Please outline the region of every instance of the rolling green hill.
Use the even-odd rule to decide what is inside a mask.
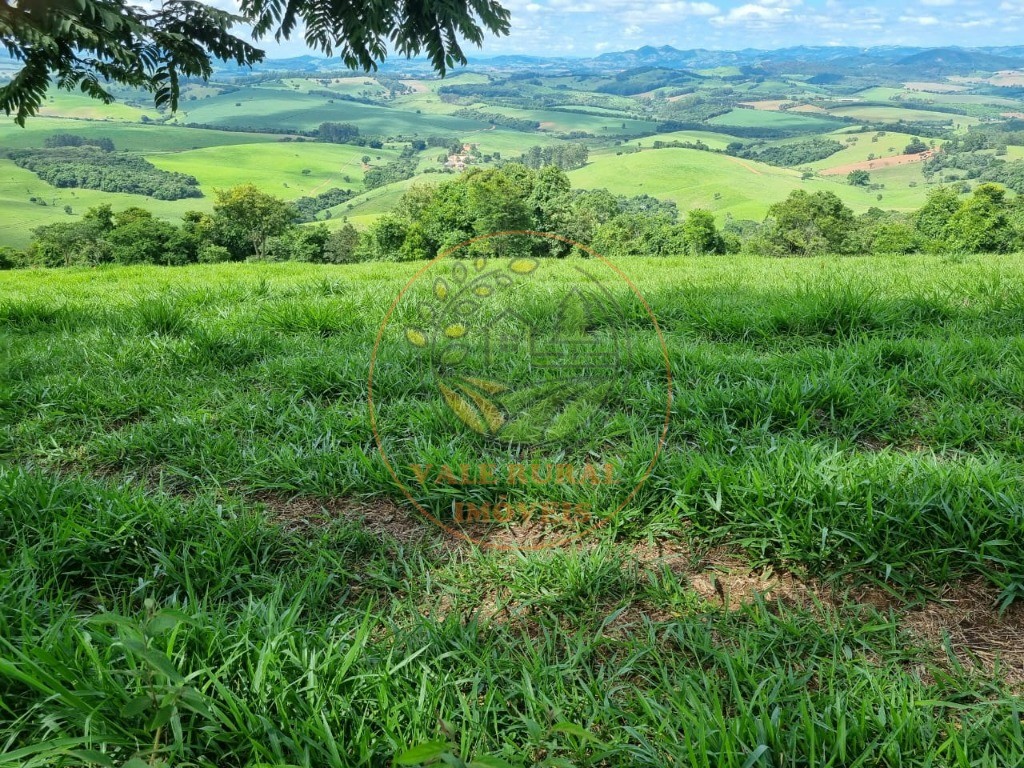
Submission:
[[[279,130],[313,130],[324,122],[348,122],[357,125],[362,133],[370,135],[445,135],[487,128],[486,124],[479,121],[434,114],[422,114],[385,106],[337,99],[332,104],[323,96],[282,89],[256,87],[219,95],[189,104],[176,118],[178,123]]]
[[[875,192],[850,186],[843,180],[811,179],[802,181],[800,172],[719,154],[687,149],[660,149],[618,156],[608,155],[597,157],[585,167],[569,174],[574,184],[584,188],[608,188],[624,194],[647,194],[676,202],[683,209],[703,207],[720,215],[730,214],[736,218],[761,220],[770,204],[783,200],[793,190],[804,189],[810,192],[825,190],[834,192],[856,211],[864,211],[878,203]],[[922,186],[906,190],[896,207],[909,209],[919,206],[925,200],[926,188]]]

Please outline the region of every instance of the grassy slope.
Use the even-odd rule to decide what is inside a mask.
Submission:
[[[683,209],[701,207],[723,214],[730,213],[737,218],[762,219],[768,205],[786,198],[791,191],[801,189],[809,191],[828,190],[834,192],[859,213],[876,204],[875,193],[849,186],[842,180],[817,179],[801,180],[799,172],[717,154],[687,149],[661,149],[620,156],[610,155],[597,156],[585,167],[569,174],[574,184],[584,188],[609,188],[624,194],[647,194],[676,201]],[[926,188],[922,185],[901,193],[899,208],[918,207],[925,200]]]
[[[79,215],[92,206],[109,203],[115,211],[134,206],[143,206],[162,218],[177,219],[188,210],[211,211],[215,189],[246,183],[255,183],[262,189],[287,200],[337,187],[360,190],[362,182],[362,155],[370,154],[372,164],[381,164],[397,156],[394,150],[371,150],[363,147],[275,141],[262,144],[255,152],[252,144],[224,145],[179,152],[163,151],[145,156],[158,168],[194,175],[200,182],[205,197],[174,201],[162,201],[142,196],[83,189],[57,189],[43,182],[31,172],[17,167],[9,160],[0,160],[0,203],[5,214],[0,221],[0,244],[22,247],[29,243],[32,228],[53,222],[73,220],[62,209],[71,204],[74,214]],[[167,127],[158,133],[165,138],[152,142],[162,150],[168,150],[183,138],[179,133],[183,129]],[[213,140],[246,138],[246,134],[210,132]],[[28,200],[33,196],[43,199],[48,206],[41,206]],[[133,126],[140,134],[151,129]],[[110,136],[116,141],[122,137],[113,131]]]
[[[686,142],[692,142],[701,141],[713,149],[725,149],[729,143],[738,140],[728,135],[709,131],[683,131],[660,133],[638,139],[634,139],[623,143],[625,146],[640,145],[650,147],[654,142],[659,140],[667,142],[675,141]]]
[[[712,118],[709,122],[722,126],[763,127],[811,131],[818,130],[824,131],[837,128],[835,121],[826,120],[800,113],[786,112],[777,112],[749,109],[734,109],[728,113]]]
[[[569,549],[513,554],[441,542],[407,510],[375,503],[361,523],[345,519],[338,498],[399,497],[369,437],[364,378],[375,331],[390,298],[419,265],[240,265],[0,273],[0,468],[0,694],[0,735],[12,765],[88,764],[92,748],[118,760],[164,758],[175,764],[383,764],[410,745],[440,738],[467,759],[489,753],[521,767],[556,758],[582,766],[740,766],[786,764],[1005,766],[1022,762],[1021,703],[990,668],[978,669],[959,645],[946,652],[911,633],[913,607],[893,596],[882,611],[852,595],[820,604],[737,597],[745,564],[790,568],[831,583],[880,584],[908,598],[974,576],[1005,589],[1024,580],[1021,492],[1024,257],[944,262],[934,258],[623,260],[660,320],[678,381],[669,444],[645,490],[611,526]],[[385,435],[394,448],[445,457],[481,447],[452,442],[449,418],[401,356],[387,359],[378,395],[417,415]],[[634,344],[637,373],[612,405],[634,425],[649,402],[650,332],[618,325]],[[544,312],[575,264],[543,264],[542,282],[518,306]],[[614,451],[641,451],[628,430],[607,435]],[[170,727],[158,729],[151,719],[164,702]],[[724,582],[725,607],[710,584]],[[993,594],[974,583],[973,600]]]
[[[869,106],[845,105],[829,109],[830,113],[840,116],[845,116],[863,120],[883,121],[894,123],[901,120],[910,121],[923,121],[946,122],[953,121],[954,127],[961,128],[979,123],[980,119],[972,117],[956,114],[928,111],[895,106]]]
[[[286,199],[292,199],[332,187],[359,188],[363,174],[361,158],[367,155],[371,156],[371,164],[381,165],[396,157],[398,153],[392,150],[376,150],[355,146],[303,142],[262,145],[257,152],[247,145],[218,147],[171,154],[152,155],[147,158],[158,168],[192,174],[197,178],[206,194],[211,195],[214,188],[224,188],[245,183],[256,183],[262,190]],[[347,174],[351,182],[343,181]],[[311,173],[302,175],[303,169]]]
[[[154,109],[144,93],[139,96],[140,101],[146,102],[146,106],[142,107],[133,106],[120,100],[107,105],[82,93],[52,90],[48,94],[46,103],[41,107],[38,114],[42,117],[50,117],[54,116],[116,122],[124,121],[139,122],[142,115],[154,120],[162,116]]]
[[[177,219],[188,210],[210,210],[212,203],[211,196],[174,201],[161,201],[142,196],[82,189],[58,189],[43,182],[32,172],[17,167],[10,160],[0,160],[0,245],[25,247],[31,238],[31,230],[39,226],[60,221],[73,221],[90,207],[109,203],[115,211],[134,206],[141,206],[164,218]],[[41,206],[28,200],[33,196],[44,200],[47,205]],[[75,218],[64,213],[64,205],[71,205]]]
[[[117,150],[144,152],[181,151],[212,146],[275,142],[281,139],[280,135],[192,129],[177,126],[149,125],[134,123],[110,123],[101,121],[38,117],[28,121],[24,129],[11,121],[0,121],[0,147],[11,148],[42,147],[47,136],[59,133],[69,133],[93,139],[110,138],[114,143]]]
[[[888,132],[875,140],[877,132],[863,133],[851,133],[845,132],[827,136],[844,144],[844,149],[822,160],[807,164],[807,166],[816,170],[821,170],[867,161],[870,154],[880,157],[888,157],[902,154],[904,149],[914,138],[911,134]],[[853,143],[847,143],[851,138]]]
[[[179,115],[178,122],[243,127],[311,130],[326,121],[355,123],[364,134],[388,136],[398,134],[427,136],[432,135],[447,135],[486,128],[481,122],[442,115],[422,114],[389,107],[337,100],[332,105],[323,97],[281,89],[265,88],[249,88],[236,92],[189,103],[188,109]]]

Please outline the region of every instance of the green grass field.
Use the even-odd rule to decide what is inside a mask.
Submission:
[[[952,122],[956,128],[974,125],[980,122],[978,118],[962,115],[901,107],[845,105],[829,109],[830,113],[839,116],[851,117],[859,120],[893,122],[910,121]]]
[[[106,192],[84,189],[58,189],[42,181],[32,172],[18,167],[10,160],[0,158],[0,245],[26,247],[31,239],[31,231],[36,227],[62,221],[74,221],[92,207],[109,203],[116,212],[134,206],[145,207],[161,218],[178,219],[189,210],[212,210],[212,195],[202,198],[191,198],[174,201],[162,201],[138,195]],[[69,216],[64,210],[64,205],[71,205],[73,214]],[[32,196],[45,203],[31,202]]]
[[[647,121],[549,109],[524,109],[482,104],[477,107],[486,112],[498,113],[518,118],[537,121],[541,126],[540,130],[561,133],[576,131],[584,131],[598,136],[607,135],[624,135],[640,133],[654,129],[654,124]]]
[[[282,140],[280,135],[193,129],[179,126],[149,125],[134,123],[112,123],[103,121],[40,117],[27,122],[23,129],[12,121],[0,121],[0,148],[34,148],[43,146],[46,138],[61,133],[70,133],[90,139],[108,138],[112,140],[117,150],[151,153],[156,152],[174,152],[213,146],[276,142]]]
[[[712,149],[724,149],[736,139],[728,135],[709,131],[687,131],[683,130],[656,134],[624,142],[624,146],[632,146],[637,145],[650,147],[658,140],[668,142],[676,141],[693,143],[701,141]]]
[[[768,206],[784,199],[795,189],[804,189],[810,192],[825,190],[834,192],[858,213],[878,204],[876,193],[848,185],[842,177],[802,180],[799,171],[697,150],[670,148],[617,156],[605,154],[594,157],[586,167],[568,173],[574,185],[584,188],[609,188],[623,194],[646,194],[675,201],[681,209],[704,208],[722,215],[729,213],[737,218],[763,220]],[[902,190],[897,204],[894,200],[892,207],[910,210],[923,204],[928,190],[922,185]]]
[[[116,212],[135,205],[144,207],[160,217],[178,221],[187,210],[212,211],[215,190],[252,182],[285,201],[316,194],[333,187],[361,190],[363,173],[361,158],[369,154],[372,165],[384,164],[398,155],[394,150],[305,142],[264,142],[255,152],[252,144],[213,145],[212,141],[234,138],[256,142],[263,138],[257,134],[193,131],[181,128],[166,128],[161,131],[162,140],[153,142],[161,151],[144,155],[159,168],[194,175],[200,183],[205,197],[163,202],[144,196],[85,189],[58,189],[42,181],[32,172],[17,167],[9,160],[0,159],[0,206],[4,214],[0,221],[0,245],[23,247],[29,243],[33,228],[61,221],[73,221],[91,207],[109,203]],[[183,138],[182,132],[199,134],[211,133],[210,146],[198,150],[170,151]],[[135,138],[140,142],[148,129],[142,126],[131,126],[120,130],[136,131]],[[124,137],[115,132],[96,131],[96,136],[109,135],[116,141]],[[72,206],[73,216],[64,213],[64,205]],[[32,196],[46,203],[31,202]]]
[[[306,142],[298,143],[290,142],[264,145],[254,152],[251,145],[223,146],[169,154],[150,155],[147,159],[161,169],[191,174],[197,178],[205,194],[212,197],[214,188],[226,188],[240,184],[253,183],[265,191],[287,200],[321,191],[331,187],[361,188],[363,173],[361,157],[370,156],[372,165],[384,164],[398,156],[393,150],[375,150],[357,146]]]
[[[3,766],[329,766],[442,764],[488,766],[944,766],[998,768],[1024,763],[1024,659],[1019,644],[1024,586],[1024,413],[1024,256],[995,258],[637,259],[619,262],[658,318],[675,380],[666,445],[647,482],[618,515],[571,546],[530,551],[479,546],[443,536],[406,503],[376,448],[365,390],[375,336],[391,300],[421,264],[301,265],[238,264],[184,268],[108,268],[0,273],[0,733]],[[569,408],[560,415],[564,461],[613,456],[626,468],[645,461],[664,377],[657,338],[643,315],[605,313],[584,327],[589,336],[621,335],[633,376],[619,378],[593,412]],[[374,379],[381,440],[396,463],[505,456],[511,448],[465,430],[424,379],[415,354],[395,328],[385,333]],[[552,323],[559,296],[592,261],[539,262],[532,281],[487,309]],[[513,544],[539,532],[511,522],[475,531],[487,542]],[[418,500],[450,519],[451,487],[424,484]],[[544,498],[544,485],[500,489],[523,499]],[[509,360],[509,382],[530,372]],[[611,486],[589,495],[601,505]]]
[[[911,134],[887,132],[880,136],[875,132],[868,133],[838,133],[827,136],[843,143],[846,148],[822,160],[807,164],[807,166],[817,171],[868,161],[871,154],[876,158],[887,157],[903,154],[905,147],[915,138]]]
[[[138,100],[145,105],[140,107],[131,105],[119,100],[107,105],[82,93],[51,89],[48,94],[46,103],[41,107],[38,113],[40,117],[59,117],[118,122],[122,121],[139,122],[142,116],[155,120],[161,117],[160,113],[153,107],[149,97],[144,94],[138,94]]]
[[[428,136],[457,134],[488,127],[479,121],[427,113],[421,114],[392,107],[340,100],[330,103],[325,97],[279,88],[253,88],[221,95],[195,102],[189,102],[176,119],[178,123],[191,123],[216,126],[311,130],[326,121],[354,123],[364,134],[387,136],[399,134]]]
[[[707,122],[722,126],[761,127],[813,131],[818,130],[822,131],[833,130],[838,127],[836,121],[829,120],[794,112],[779,112],[741,108],[713,118]]]

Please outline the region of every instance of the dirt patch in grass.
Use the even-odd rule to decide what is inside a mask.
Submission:
[[[416,93],[424,93],[429,92],[429,88],[421,81],[410,79],[403,79],[398,81],[410,88]]]
[[[835,175],[845,175],[853,171],[860,170],[871,171],[923,162],[934,155],[933,150],[918,154],[908,155],[898,155],[842,165],[820,171],[822,176]]]
[[[763,175],[761,171],[737,158],[732,157],[728,157],[729,160],[743,167],[747,170],[756,175]]]
[[[998,590],[979,579],[947,585],[932,599],[908,604],[906,600],[881,588],[861,588],[846,589],[799,578],[790,572],[752,568],[738,552],[719,548],[700,558],[682,544],[634,544],[630,554],[641,569],[655,571],[663,567],[685,577],[693,590],[710,604],[732,611],[760,600],[775,601],[809,610],[825,607],[838,612],[865,607],[894,615],[899,625],[913,640],[932,650],[932,662],[942,667],[974,669],[988,677],[998,676],[1016,690],[1024,690],[1024,605],[1014,604],[1001,614],[998,609]]]
[[[654,574],[665,568],[680,577],[709,605],[732,612],[761,599],[810,610],[851,611],[863,606],[892,615],[909,637],[931,653],[929,661],[940,668],[974,670],[985,677],[1001,679],[1016,691],[1024,691],[1024,604],[1013,604],[1003,612],[998,611],[999,590],[979,578],[933,588],[935,596],[916,602],[879,587],[844,587],[801,578],[787,571],[752,567],[739,550],[722,547],[701,554],[682,541],[620,543],[626,551],[623,566]],[[434,544],[456,557],[472,545],[443,531],[408,505],[385,499],[327,499],[262,492],[247,497],[247,501],[264,506],[274,520],[290,531],[327,525],[340,518],[357,524],[372,534],[403,545]],[[511,551],[559,544],[567,534],[538,524],[465,527],[472,540]],[[503,586],[497,585],[480,600],[461,610],[482,621],[530,623],[531,611],[518,606]],[[610,633],[626,633],[646,619],[657,622],[671,621],[674,614],[639,597],[620,609],[608,606],[609,615],[621,610],[607,626]],[[425,614],[441,619],[455,609],[455,601],[445,597],[425,610]],[[596,547],[599,539],[583,537],[570,546],[586,548]],[[168,493],[167,484],[144,483],[156,492]]]
[[[784,99],[782,100],[764,100],[744,102],[739,103],[741,106],[763,111],[781,111],[784,106],[794,103]]]
[[[1018,691],[1024,690],[1024,605],[1014,604],[1001,614],[997,609],[998,592],[990,585],[978,580],[947,586],[935,599],[902,613],[901,624],[914,638],[935,649],[936,662],[944,666],[979,670],[989,677],[999,673],[1000,677]]]
[[[903,86],[909,90],[936,93],[955,93],[967,90],[967,87],[963,85],[957,85],[949,83],[931,82],[906,82]]]
[[[805,104],[789,108],[787,111],[791,112],[811,114],[828,114],[828,110],[818,106],[809,104]]]
[[[299,496],[289,498],[274,494],[263,493],[252,496],[251,500],[264,505],[274,520],[289,530],[299,530],[313,526],[323,526],[339,519],[357,523],[369,532],[383,538],[389,538],[405,545],[438,540],[440,536],[438,529],[415,512],[405,508],[388,499],[381,498],[364,500],[326,499]]]

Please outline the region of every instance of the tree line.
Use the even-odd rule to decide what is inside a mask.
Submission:
[[[28,250],[0,249],[0,268],[141,263],[172,265],[205,262],[253,260],[341,263],[370,260],[407,261],[426,259],[477,236],[511,230],[531,230],[558,233],[568,242],[511,237],[508,247],[536,256],[564,257],[576,250],[571,242],[582,243],[607,256],[657,256],[738,253],[777,256],[938,253],[1001,253],[1024,250],[1024,197],[1011,197],[998,185],[983,183],[966,196],[950,185],[933,189],[922,209],[907,214],[874,208],[858,216],[833,193],[797,191],[770,207],[763,222],[727,219],[720,227],[710,211],[695,208],[682,215],[675,204],[645,195],[628,197],[601,190],[573,190],[565,172],[553,164],[534,170],[514,162],[496,168],[472,169],[447,182],[411,186],[393,209],[360,233],[348,221],[333,232],[324,224],[298,226],[303,217],[298,208],[249,185],[218,192],[212,213],[189,212],[178,226],[137,207],[113,214],[109,205],[91,209],[81,220],[38,227]],[[338,190],[338,200],[350,192]]]
[[[84,141],[79,144],[65,144],[35,149],[9,150],[5,155],[18,166],[31,171],[48,184],[60,188],[82,188],[143,195],[162,200],[174,200],[204,196],[197,180],[190,175],[162,170],[138,155],[114,152],[112,143],[100,145]]]

